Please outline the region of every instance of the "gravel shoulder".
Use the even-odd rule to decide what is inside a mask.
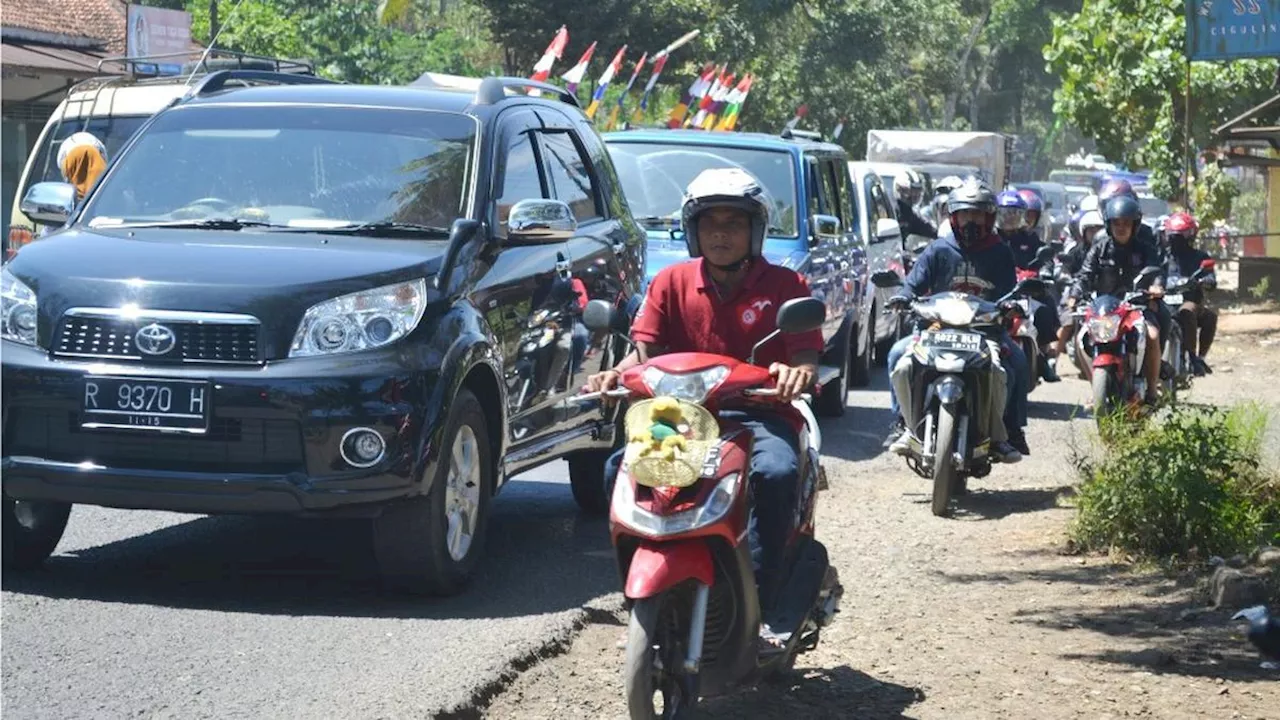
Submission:
[[[979,482],[954,519],[937,519],[928,512],[928,486],[898,459],[880,452],[879,440],[888,415],[885,382],[880,378],[870,391],[851,393],[851,415],[823,429],[831,489],[820,500],[818,530],[846,584],[843,611],[815,651],[799,657],[796,670],[781,682],[703,703],[695,717],[752,718],[860,717],[967,718],[1280,718],[1280,675],[1260,669],[1257,657],[1225,612],[1206,611],[1192,581],[1112,563],[1105,557],[1072,555],[1066,552],[1065,531],[1073,512],[1066,504],[1075,481],[1072,453],[1093,443],[1092,421],[1080,405],[1090,388],[1075,378],[1034,391],[1028,437],[1034,454],[1016,466],[1000,468]],[[530,667],[480,712],[490,718],[625,718],[621,689],[623,617],[619,612],[583,628],[566,653]],[[1257,399],[1280,411],[1274,380],[1280,373],[1280,317],[1223,316],[1223,337],[1212,352],[1215,374],[1200,380],[1185,398],[1189,402],[1223,404]]]

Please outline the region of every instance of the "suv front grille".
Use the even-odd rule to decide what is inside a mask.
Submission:
[[[259,343],[260,325],[255,321],[220,322],[196,320],[197,314],[191,314],[193,320],[183,320],[178,313],[173,313],[173,319],[133,318],[73,314],[68,312],[55,332],[53,351],[55,355],[163,362],[222,363],[257,364],[261,362]],[[159,354],[144,353],[135,340],[139,330],[155,322],[174,334],[175,341],[171,349]]]

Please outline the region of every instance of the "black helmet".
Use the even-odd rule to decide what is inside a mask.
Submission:
[[[970,178],[958,187],[951,191],[948,197],[948,213],[952,214],[965,209],[976,209],[993,216],[996,211],[995,195],[986,184],[975,178]]]
[[[1140,221],[1142,216],[1140,203],[1134,197],[1127,195],[1117,195],[1106,201],[1103,207],[1103,217],[1108,226],[1114,219],[1125,218],[1131,219],[1136,223]]]
[[[750,174],[739,168],[715,168],[702,171],[688,186],[682,209],[682,220],[688,251],[691,257],[701,257],[696,218],[701,212],[716,207],[730,207],[746,211],[751,216],[751,230],[750,257],[761,257],[765,237],[771,225],[773,202],[764,187]]]

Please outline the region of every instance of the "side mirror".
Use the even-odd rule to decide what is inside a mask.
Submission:
[[[1208,272],[1214,272],[1216,267],[1216,263],[1214,259],[1208,258],[1201,261],[1200,268]]]
[[[841,231],[840,220],[835,216],[819,214],[814,214],[811,219],[812,227],[812,244],[816,244],[822,242],[838,242],[841,238]]]
[[[1015,288],[1017,294],[1028,296],[1035,296],[1042,295],[1045,290],[1044,282],[1038,278],[1028,278],[1018,282]]]
[[[826,319],[826,306],[822,301],[812,297],[805,298],[794,298],[783,303],[777,312],[776,323],[779,331],[786,334],[795,334],[813,331],[821,328]]]
[[[562,201],[550,199],[527,199],[518,202],[511,208],[508,220],[508,239],[518,244],[535,244],[564,241],[572,237],[577,228],[577,222],[569,206]]]
[[[1035,259],[1040,263],[1046,263],[1052,260],[1056,254],[1052,246],[1048,245],[1042,247],[1037,251]]]
[[[890,288],[902,286],[902,279],[897,273],[890,270],[882,270],[872,274],[870,279],[872,284],[878,288]]]
[[[1148,266],[1143,268],[1134,281],[1135,288],[1143,288],[1148,287],[1155,278],[1160,276],[1162,270],[1157,266]]]
[[[603,299],[595,299],[589,301],[583,311],[582,322],[588,329],[597,332],[616,332],[625,333],[629,332],[630,319],[613,304]]]
[[[930,244],[928,240],[917,243],[911,250],[911,252],[916,255],[923,253],[929,246]]]
[[[72,184],[60,182],[40,182],[31,186],[20,204],[21,212],[33,221],[48,225],[60,225],[65,224],[75,209],[76,191]]]
[[[882,218],[876,221],[875,234],[877,239],[881,241],[887,241],[896,239],[901,236],[901,229],[900,224],[896,219]]]
[[[1064,249],[1064,243],[1060,240],[1054,240],[1047,244],[1055,255],[1062,253]]]

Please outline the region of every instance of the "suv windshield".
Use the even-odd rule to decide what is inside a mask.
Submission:
[[[775,205],[771,236],[797,237],[795,174],[793,156],[785,151],[713,146],[626,142],[614,142],[609,146],[624,192],[633,215],[643,223],[659,219],[679,222],[685,189],[703,170],[730,167],[741,168],[757,178],[769,193]]]
[[[318,229],[379,223],[445,227],[466,213],[476,122],[458,113],[342,107],[257,107],[240,105],[179,108],[161,114],[125,155],[118,159],[80,219],[96,227],[133,223],[167,223],[233,219],[252,223]],[[206,227],[226,228],[213,222]]]

